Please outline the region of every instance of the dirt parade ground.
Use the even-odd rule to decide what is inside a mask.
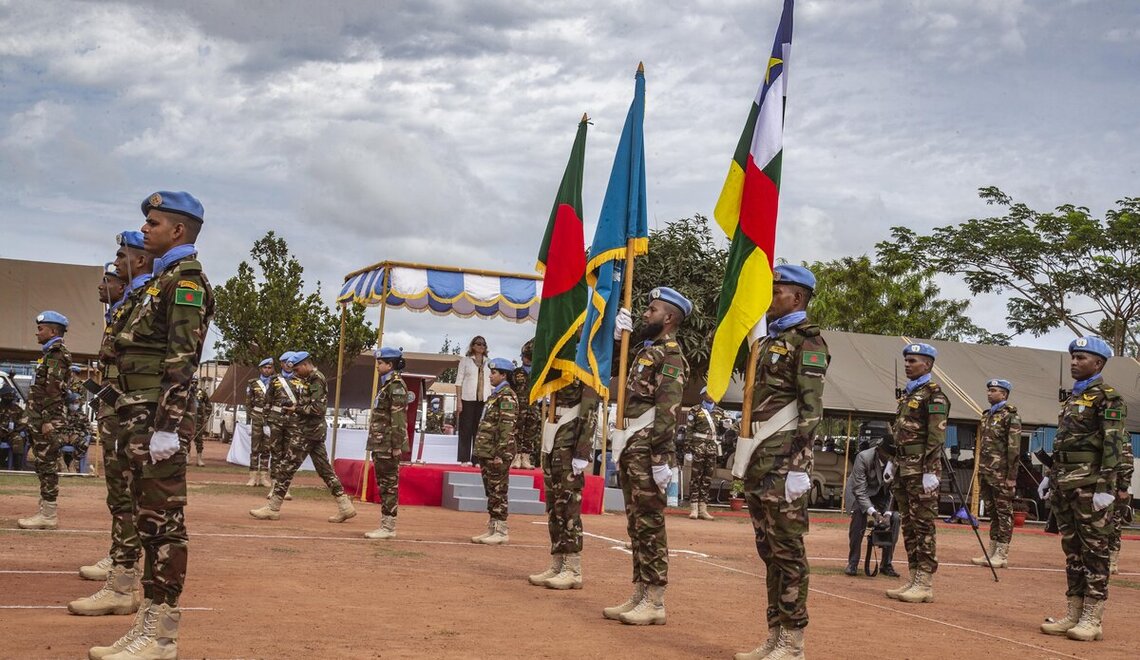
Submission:
[[[620,545],[626,526],[622,515],[585,516],[584,590],[558,592],[528,585],[526,575],[543,570],[549,559],[544,517],[511,515],[509,546],[472,545],[468,537],[483,530],[486,516],[428,507],[401,507],[396,541],[368,541],[361,536],[379,523],[379,505],[357,503],[359,516],[341,525],[324,522],[336,507],[313,473],[301,473],[278,522],[256,522],[246,511],[265,502],[263,489],[244,488],[245,469],[224,465],[225,446],[207,442],[208,467],[190,469],[190,505],[186,512],[191,542],[178,652],[185,658],[459,657],[464,658],[724,658],[756,646],[763,637],[763,567],[755,552],[749,518],[726,513],[711,523],[671,514],[667,520],[671,554],[666,625],[638,628],[602,619],[601,608],[624,601],[630,590],[630,557]],[[934,604],[910,605],[886,599],[882,591],[899,583],[894,579],[844,576],[847,524],[837,513],[815,514],[806,544],[812,567],[806,652],[812,658],[1136,658],[1135,615],[1140,609],[1140,544],[1125,540],[1120,574],[1112,578],[1103,642],[1081,643],[1038,633],[1042,619],[1063,613],[1065,583],[1059,539],[1033,529],[1017,530],[1011,549],[1012,569],[999,570],[1000,583],[994,583],[988,570],[967,564],[980,549],[968,526],[939,526]],[[35,476],[0,476],[0,658],[81,658],[90,646],[111,643],[130,626],[131,616],[78,617],[66,613],[68,601],[93,593],[100,584],[79,579],[76,569],[107,554],[109,525],[101,478],[63,478],[57,532],[16,531],[16,518],[34,511],[37,495]],[[900,541],[898,569],[906,574]]]

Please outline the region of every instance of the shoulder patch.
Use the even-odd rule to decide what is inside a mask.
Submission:
[[[667,348],[677,348],[679,347],[677,342],[675,341],[668,341],[664,343]]]
[[[927,408],[929,413],[936,414],[946,414],[948,411],[948,406],[943,403],[937,403],[931,402]]]
[[[1104,419],[1109,420],[1117,421],[1123,419],[1123,410],[1116,408],[1109,408],[1104,411]]]
[[[151,286],[146,289],[146,294],[152,296],[156,296],[161,292],[159,288]]]
[[[669,364],[664,364],[661,371],[664,376],[673,379],[680,379],[683,370],[678,366]]]
[[[825,367],[827,364],[827,357],[825,352],[815,351],[804,351],[802,355],[802,364],[805,366],[812,366]]]
[[[907,406],[912,409],[917,409],[919,406],[919,402],[916,400],[909,400]]]
[[[176,289],[175,300],[175,304],[200,308],[203,307],[204,293],[201,289],[184,287],[180,287]]]
[[[769,346],[768,352],[781,355],[785,355],[789,352],[785,347],[778,345],[774,345]]]
[[[517,407],[514,399],[508,397],[504,397],[501,401],[499,406],[500,410],[513,410]]]
[[[180,280],[177,284],[178,288],[179,287],[189,288],[195,290],[201,290],[201,287],[196,283],[192,281],[188,280]]]

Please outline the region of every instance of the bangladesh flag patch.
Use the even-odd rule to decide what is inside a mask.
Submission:
[[[936,403],[928,404],[928,412],[932,414],[946,414],[948,411],[948,407],[946,404]]]
[[[177,288],[175,296],[175,304],[195,307],[199,308],[203,306],[203,301],[204,295],[203,291],[186,288]]]
[[[805,366],[814,366],[825,367],[827,362],[826,357],[826,353],[815,351],[805,351],[802,355],[802,364]]]
[[[673,365],[666,364],[662,366],[662,374],[667,377],[674,379],[680,378],[682,371],[680,367]]]
[[[1104,415],[1105,420],[1119,420],[1123,419],[1122,410],[1109,408],[1105,410]]]

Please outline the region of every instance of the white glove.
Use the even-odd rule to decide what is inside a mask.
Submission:
[[[180,448],[180,442],[176,433],[170,432],[160,432],[156,431],[151,435],[149,446],[149,452],[153,462],[157,462],[168,459],[177,453]]]
[[[1044,477],[1039,484],[1038,488],[1038,492],[1039,496],[1043,500],[1047,498],[1048,493],[1050,489],[1050,481],[1049,477]]]
[[[590,463],[586,460],[578,458],[573,458],[571,461],[572,471],[575,476],[582,474],[586,468]]]
[[[867,515],[870,516],[874,516],[877,512],[877,511],[872,505],[867,511]]]
[[[1115,501],[1115,497],[1110,493],[1095,493],[1092,498],[1092,500],[1094,511],[1100,511],[1111,505]]]
[[[808,474],[804,472],[788,472],[785,484],[785,499],[790,503],[797,499],[809,491],[811,487],[811,480]]]
[[[939,486],[939,480],[938,476],[932,473],[924,473],[922,479],[923,491],[928,494],[932,493],[938,490]]]
[[[614,339],[620,341],[621,337],[623,331],[632,332],[633,326],[630,310],[626,308],[620,308],[615,320]]]
[[[890,482],[893,478],[895,467],[893,461],[888,461],[884,469],[883,476],[884,482]]]
[[[672,469],[667,465],[654,465],[652,468],[652,473],[653,479],[660,489],[664,492],[672,479]]]
[[[263,428],[263,434],[267,436],[271,436],[271,429],[269,425],[264,425]]]

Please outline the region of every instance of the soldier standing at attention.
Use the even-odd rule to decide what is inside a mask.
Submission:
[[[396,537],[396,520],[398,513],[398,489],[400,461],[404,453],[410,451],[407,424],[408,391],[400,373],[405,365],[401,349],[382,348],[374,352],[381,384],[371,412],[366,450],[371,452],[381,504],[381,523],[378,529],[365,533],[365,538],[385,540]]]
[[[614,432],[613,452],[623,493],[633,560],[633,593],[625,603],[602,610],[604,617],[633,625],[666,624],[664,596],[668,579],[668,546],[663,512],[667,502],[666,492],[675,462],[675,436],[682,395],[688,376],[688,367],[675,336],[676,330],[692,310],[692,303],[678,292],[668,287],[657,287],[650,292],[648,305],[642,316],[643,325],[638,336],[645,339],[637,345],[626,385],[625,429]],[[615,323],[615,339],[620,339],[621,332],[633,329],[630,311],[622,308]]]
[[[511,376],[511,385],[515,392],[519,407],[516,425],[516,441],[517,451],[511,467],[525,469],[534,469],[533,457],[536,453],[541,438],[542,426],[540,406],[537,402],[533,404],[529,403],[529,390],[534,340],[527,341],[522,347],[520,354],[522,366],[515,368]]]
[[[893,481],[893,490],[900,515],[911,581],[899,588],[887,590],[886,595],[890,598],[912,603],[933,602],[932,577],[937,570],[935,527],[938,505],[942,455],[950,403],[938,384],[931,381],[931,372],[938,352],[930,344],[916,343],[904,347],[904,370],[908,381],[898,403],[898,408],[892,429],[896,447],[897,476]]]
[[[197,400],[197,405],[195,417],[195,423],[194,442],[196,454],[196,465],[203,468],[206,465],[202,457],[204,446],[204,438],[208,431],[209,421],[212,411],[212,405],[204,386],[199,382],[196,388],[195,393]]]
[[[989,555],[990,561],[995,568],[1007,567],[1009,547],[1012,537],[1012,515],[1019,461],[1021,434],[1021,422],[1016,408],[1007,402],[1013,385],[1005,379],[991,379],[987,384],[987,399],[992,407],[983,414],[981,422],[982,436],[979,464],[980,493],[991,518]],[[971,558],[972,564],[988,567],[986,556]]]
[[[425,433],[430,434],[442,434],[444,430],[444,414],[441,408],[440,400],[437,398],[433,398],[426,416],[425,429]]]
[[[1109,574],[1118,574],[1118,560],[1121,547],[1121,534],[1127,520],[1132,520],[1128,516],[1131,497],[1130,488],[1134,470],[1134,455],[1132,450],[1130,433],[1121,433],[1120,459],[1117,467],[1116,494],[1117,498],[1110,515],[1112,526],[1112,534],[1109,540]]]
[[[251,450],[249,462],[250,476],[245,486],[271,486],[269,479],[270,458],[268,437],[266,433],[267,423],[266,417],[269,388],[274,369],[273,358],[266,358],[259,363],[259,375],[248,382],[246,392],[247,400],[246,404],[251,427]]]
[[[296,434],[292,436],[289,448],[269,502],[263,507],[249,511],[250,515],[261,520],[279,520],[281,506],[294,476],[306,458],[311,458],[314,468],[336,500],[338,508],[337,513],[327,519],[331,523],[341,523],[357,515],[330,463],[325,445],[327,424],[326,413],[328,408],[326,379],[312,361],[308,352],[298,351],[289,355],[295,379],[300,385],[295,386],[297,401],[291,414],[296,417]]]
[[[116,406],[121,426],[119,446],[129,462],[128,485],[136,513],[136,526],[144,552],[143,601],[133,627],[110,647],[95,647],[89,650],[89,657],[119,660],[176,656],[181,612],[178,607],[187,568],[188,538],[183,511],[187,501],[186,458],[178,432],[194,393],[188,386],[199,365],[204,339],[214,311],[214,297],[194,245],[203,223],[203,205],[189,193],[160,191],[149,196],[140,206],[146,219],[142,228],[145,249],[155,257],[153,277],[114,341],[121,395]]]
[[[707,507],[713,475],[719,451],[718,431],[723,428],[725,413],[707,394],[707,388],[701,388],[702,400],[700,406],[690,409],[686,437],[686,452],[692,456],[690,483],[690,519],[714,520]]]
[[[33,516],[17,520],[20,529],[57,529],[58,465],[61,442],[60,435],[67,423],[65,397],[68,391],[71,374],[71,357],[62,340],[68,326],[68,319],[56,311],[44,311],[36,317],[36,340],[41,344],[43,356],[38,360],[27,407],[32,446],[35,453],[35,469],[40,485],[39,509]]]
[[[1126,406],[1119,392],[1102,381],[1101,372],[1113,353],[1111,347],[1100,337],[1089,336],[1076,339],[1069,346],[1071,375],[1075,382],[1070,395],[1062,405],[1058,431],[1054,441],[1053,461],[1038,489],[1042,499],[1047,498],[1058,523],[1066,564],[1068,608],[1065,618],[1041,625],[1042,632],[1081,641],[1099,640],[1102,636],[1102,617],[1108,593],[1109,569],[1109,544],[1112,533],[1111,510],[1117,496],[1121,444],[1128,436],[1125,430]]]
[[[489,515],[487,531],[471,538],[472,542],[493,545],[506,544],[509,540],[508,519],[508,496],[510,467],[515,453],[515,427],[519,408],[517,398],[508,381],[514,369],[512,362],[504,358],[494,358],[488,362],[489,374],[492,392],[486,401],[475,439],[474,456],[478,457],[488,502],[487,507]]]
[[[11,453],[13,470],[22,470],[24,466],[24,459],[26,452],[26,439],[31,433],[26,412],[17,402],[17,390],[12,386],[5,384],[0,390],[0,439],[8,444]],[[0,452],[0,469],[7,469],[8,456]]]

